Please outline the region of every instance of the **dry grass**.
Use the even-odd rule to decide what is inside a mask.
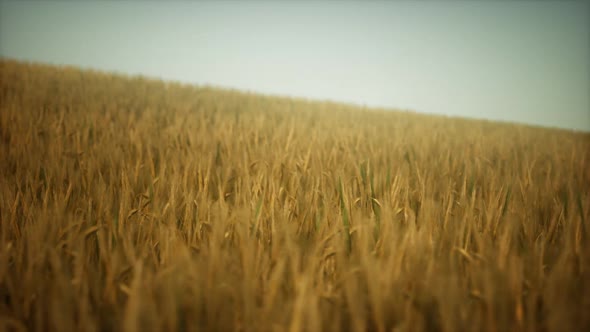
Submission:
[[[0,68],[0,330],[9,331],[428,331],[568,331],[590,329],[590,254],[588,236],[590,213],[590,135],[562,131],[378,110],[363,110],[351,106],[267,97],[61,68],[29,64],[3,59]]]

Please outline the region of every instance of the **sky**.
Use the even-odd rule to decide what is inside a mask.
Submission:
[[[33,2],[0,0],[0,57],[87,68],[265,93],[353,103],[361,105],[409,110],[419,112],[495,120],[590,131],[590,2],[512,1],[330,1],[322,2],[300,1],[231,1],[211,2],[193,1],[171,2],[141,1],[43,1]]]

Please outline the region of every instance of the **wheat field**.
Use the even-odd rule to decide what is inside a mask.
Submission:
[[[590,328],[590,246],[588,242],[590,211],[590,134],[534,127],[366,108],[336,103],[282,98],[77,69],[0,59],[0,331],[579,331]]]

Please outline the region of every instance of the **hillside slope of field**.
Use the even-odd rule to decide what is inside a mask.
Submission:
[[[268,97],[95,72],[0,60],[0,331],[426,331],[568,331],[590,329],[590,134],[361,108],[332,103]]]

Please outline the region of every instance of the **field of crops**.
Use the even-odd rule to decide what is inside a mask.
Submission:
[[[590,327],[590,134],[365,108],[350,105],[273,97],[60,67],[44,66],[2,59],[0,63],[0,331],[545,331],[579,331]]]

